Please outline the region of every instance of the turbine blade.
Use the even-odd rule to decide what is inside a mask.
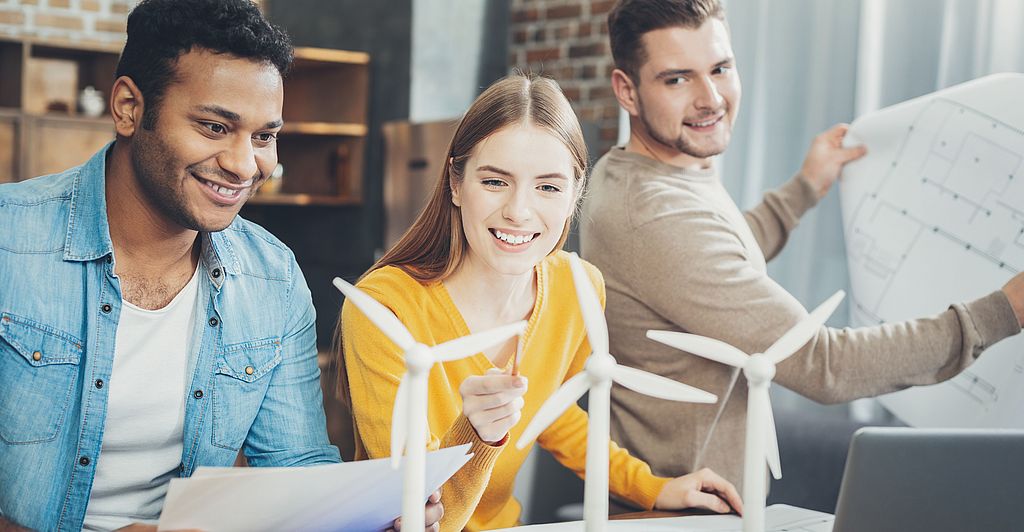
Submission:
[[[770,399],[770,395],[765,390],[763,400],[768,404],[767,413],[767,417],[765,424],[767,432],[766,437],[766,456],[770,470],[774,478],[778,480],[782,478],[781,461],[773,410]]]
[[[700,403],[713,403],[717,401],[717,396],[705,391],[679,382],[671,379],[626,366],[618,365],[613,371],[614,381],[636,392],[649,396],[674,401]]]
[[[569,259],[580,309],[586,327],[588,339],[594,352],[607,353],[609,349],[608,331],[603,309],[597,294],[586,272],[581,260],[576,253],[571,253]]]
[[[765,358],[773,364],[778,364],[790,356],[798,350],[817,334],[845,296],[844,290],[840,290],[812,311],[809,315],[788,331],[764,352]]]
[[[391,435],[391,464],[393,468],[398,468],[407,442],[408,418],[408,373],[402,377],[396,394],[392,418]]]
[[[534,440],[586,392],[590,386],[585,372],[580,372],[567,381],[557,390],[553,393],[537,412],[515,445],[521,450]]]
[[[454,339],[440,344],[431,348],[434,360],[438,362],[452,361],[470,356],[490,347],[501,343],[514,336],[522,334],[525,330],[527,325],[527,321],[520,321],[515,323],[499,327],[486,331]]]
[[[650,339],[693,354],[708,359],[732,366],[742,368],[750,357],[740,350],[724,342],[710,338],[681,332],[649,330],[646,335]]]
[[[339,290],[354,304],[389,338],[402,350],[406,351],[413,346],[416,342],[407,329],[389,309],[361,290],[342,279],[336,277],[333,281],[334,286]]]

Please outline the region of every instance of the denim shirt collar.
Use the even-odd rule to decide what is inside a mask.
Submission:
[[[113,141],[91,157],[79,170],[73,181],[63,257],[65,261],[90,261],[113,255],[113,247],[110,235],[105,194],[106,160],[113,147]],[[206,269],[207,276],[219,290],[226,276],[220,274],[236,274],[240,272],[240,263],[224,231],[212,233],[202,233],[201,263]]]

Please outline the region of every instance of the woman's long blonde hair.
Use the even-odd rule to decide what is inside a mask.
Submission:
[[[461,120],[448,148],[447,161],[428,203],[411,227],[391,249],[368,270],[367,274],[381,267],[394,265],[422,283],[438,282],[447,278],[458,268],[465,256],[469,245],[464,233],[460,209],[452,202],[452,188],[460,185],[465,175],[466,164],[476,146],[490,135],[510,125],[525,123],[546,129],[563,142],[573,156],[575,194],[578,200],[584,188],[588,156],[581,128],[574,112],[557,83],[552,79],[517,73],[508,76],[494,83],[475,100]],[[560,239],[552,252],[561,249],[568,236],[572,216],[566,222]]]

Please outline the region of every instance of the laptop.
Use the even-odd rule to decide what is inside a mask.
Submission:
[[[926,429],[879,427],[859,429],[852,439],[836,509],[833,532],[900,532],[915,531],[944,532],[983,531],[987,532],[1024,531],[1024,430],[980,429]]]

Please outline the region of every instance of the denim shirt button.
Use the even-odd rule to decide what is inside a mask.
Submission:
[[[41,360],[42,356],[40,351],[35,351],[32,355],[32,359],[37,362]]]
[[[247,375],[252,375],[254,372],[254,368],[251,366],[247,366],[244,370]]]
[[[202,390],[198,390],[194,391],[193,395],[195,399],[199,399],[203,398],[204,394]]]
[[[112,262],[112,256],[109,256],[109,254],[106,258],[106,262],[107,264],[111,264]]]
[[[101,311],[104,313],[109,313],[112,311],[112,307],[109,303],[105,303],[101,305]]]
[[[101,379],[97,379],[95,382],[95,386],[97,389],[101,389],[103,387],[104,383],[105,382]]]
[[[211,327],[215,327],[219,324],[219,320],[215,317],[211,317],[208,322]]]
[[[91,462],[89,458],[85,456],[81,456],[79,460],[80,465],[84,466],[88,466]]]
[[[221,274],[221,272],[219,268],[216,268],[212,270],[211,274],[213,278],[219,278]]]

